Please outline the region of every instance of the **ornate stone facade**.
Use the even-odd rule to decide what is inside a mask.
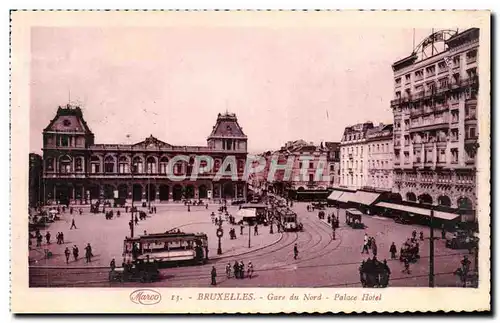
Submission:
[[[243,178],[247,155],[247,139],[234,114],[219,114],[216,124],[207,140],[207,146],[177,146],[169,144],[151,136],[142,141],[132,145],[110,144],[94,144],[94,135],[84,120],[81,108],[68,106],[59,108],[55,117],[43,132],[43,155],[45,187],[45,201],[58,201],[62,203],[89,203],[93,200],[118,198],[131,199],[138,201],[157,201],[180,200],[184,198],[239,198],[246,197],[246,183]],[[219,179],[213,178],[222,166],[229,168],[224,162],[228,156],[233,156],[237,167],[238,181],[233,180],[230,176],[223,176]],[[210,171],[200,172],[195,178],[192,170],[207,167],[206,163],[196,156],[209,156],[215,161]],[[186,160],[178,159],[185,155]]]

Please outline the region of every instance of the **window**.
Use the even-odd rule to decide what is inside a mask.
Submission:
[[[439,72],[445,72],[443,71],[447,70],[447,66],[445,62],[443,61],[438,63],[438,68]]]
[[[314,180],[314,174],[309,174],[309,182],[313,182]]]
[[[334,171],[334,166],[332,163],[330,166],[330,171],[334,172],[332,171]]]
[[[45,166],[46,164],[46,170],[49,171],[53,171],[54,169],[54,159],[52,158],[48,158],[46,161]]]
[[[60,174],[61,173],[71,173],[71,163],[72,161],[70,157],[68,156],[64,156],[59,159]]]
[[[231,164],[228,164],[226,167],[225,171],[227,172],[231,172]]]
[[[465,139],[475,139],[477,138],[476,129],[475,127],[469,127],[468,132],[467,130],[468,138]]]
[[[64,147],[68,147],[69,145],[69,140],[68,136],[64,135],[60,137],[61,141],[61,146]]]
[[[400,86],[401,84],[401,78],[399,77],[395,79],[395,82],[396,86]]]
[[[460,65],[460,57],[461,56],[457,55],[453,57],[453,67],[459,67]]]
[[[451,132],[451,141],[458,141],[458,129],[452,129]]]
[[[422,79],[423,77],[423,70],[419,70],[415,72],[415,80],[418,81]]]
[[[303,164],[301,163],[303,162],[299,162],[299,168],[301,169]]]
[[[104,167],[105,173],[113,173],[114,171],[114,161],[113,157],[109,156],[108,155],[105,159]]]
[[[466,60],[467,64],[475,62],[477,57],[477,51],[478,50],[474,49],[469,51],[466,53]]]
[[[453,148],[450,150],[451,154],[451,163],[458,163],[458,148]]]
[[[314,166],[314,163],[312,162],[309,163],[309,167],[311,170]]]
[[[83,171],[83,157],[77,157],[75,160],[75,171],[79,172]]]
[[[91,173],[100,173],[100,161],[99,157],[95,156],[92,156],[90,160],[91,166]]]
[[[476,68],[473,68],[469,69],[466,71],[468,78],[472,78],[477,76],[477,70]]]
[[[448,85],[448,78],[446,77],[447,78],[443,78],[439,80],[439,84],[440,88],[446,88]]]
[[[454,123],[459,122],[459,111],[457,110],[453,110],[451,111],[452,123]]]
[[[429,66],[425,69],[426,71],[426,73],[427,77],[434,76],[435,74],[435,65],[431,65],[433,66]]]
[[[146,172],[149,174],[155,174],[156,172],[156,160],[152,157],[148,157],[147,162],[146,168]]]
[[[119,166],[118,170],[120,174],[124,174],[129,173],[129,165],[128,160],[125,156],[121,156],[119,159]]]
[[[160,173],[163,174],[167,174],[168,162],[168,158],[166,157],[162,157],[160,160]],[[202,160],[200,163],[200,168],[206,166],[206,161]],[[200,170],[200,174],[201,173],[204,171]],[[202,164],[204,163],[205,165]]]
[[[395,97],[396,99],[400,99],[401,97],[401,92],[400,91],[396,91],[395,93]]]
[[[476,119],[476,106],[474,105],[466,105],[465,108],[465,118],[468,119]]]
[[[442,163],[446,162],[446,158],[445,151],[444,149],[439,149],[439,151],[437,155],[437,163]]]
[[[135,174],[136,173],[142,174],[144,171],[144,167],[142,159],[140,157],[136,157],[133,159],[132,166],[132,170]]]
[[[406,84],[410,83],[411,79],[411,75],[410,74],[406,74],[405,77],[405,82]]]

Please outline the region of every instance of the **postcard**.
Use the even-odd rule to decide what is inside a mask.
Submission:
[[[11,11],[11,147],[12,151],[11,278],[11,310],[15,313],[311,313],[489,311],[490,303],[490,11],[18,11]]]

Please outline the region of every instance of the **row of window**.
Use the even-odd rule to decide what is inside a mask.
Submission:
[[[460,55],[455,55],[451,60],[447,58],[437,63],[437,67],[438,73],[444,72],[451,68],[455,68],[460,67],[461,63],[461,59]],[[435,76],[436,72],[436,63],[435,63],[412,73],[415,81],[421,81],[424,77],[424,70],[426,78]],[[477,49],[472,49],[466,53],[466,63],[472,63],[476,61],[477,57]],[[404,75],[405,84],[410,83],[412,77],[411,73],[407,73],[409,74]],[[401,86],[402,79],[403,78],[399,77],[395,79],[395,83],[396,87]]]

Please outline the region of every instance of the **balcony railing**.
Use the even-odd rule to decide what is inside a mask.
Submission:
[[[478,136],[474,136],[474,137],[469,136],[465,138],[465,143],[474,143],[478,140]]]

